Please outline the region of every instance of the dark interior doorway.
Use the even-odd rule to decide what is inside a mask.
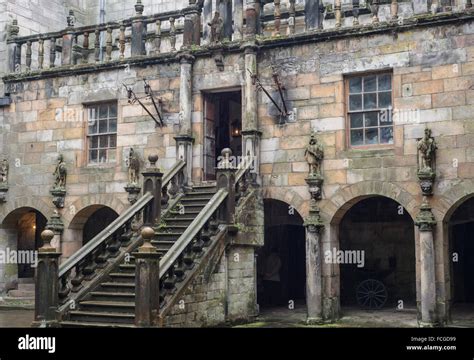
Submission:
[[[288,307],[291,302],[300,304],[305,303],[306,273],[305,264],[305,232],[302,219],[298,213],[286,203],[276,200],[265,200],[265,241],[264,246],[257,253],[257,270],[258,275],[257,284],[258,301],[260,308],[266,308],[280,306]],[[274,274],[277,268],[279,274]]]
[[[474,209],[474,197],[463,203],[454,213],[451,218],[449,225],[450,236],[451,240],[450,243],[451,249],[450,254],[451,258],[452,290],[452,300],[454,304],[474,304]]]
[[[93,213],[87,220],[84,225],[83,232],[83,246],[92,239],[114,221],[118,216],[118,215],[115,211],[108,207],[103,207]]]
[[[219,157],[223,148],[230,148],[236,158],[242,155],[242,142],[241,138],[242,120],[242,108],[241,91],[231,91],[229,92],[217,92],[204,94],[204,181],[215,180],[215,169],[218,164]]]
[[[382,196],[377,196],[361,200],[350,208],[344,216],[340,224],[339,233],[340,249],[345,258],[331,260],[338,261],[340,268],[341,306],[353,306],[369,310],[374,310],[378,308],[391,307],[401,310],[416,305],[416,268],[414,223],[410,215],[400,204],[393,200]],[[352,254],[357,255],[357,261],[349,261],[356,259]]]

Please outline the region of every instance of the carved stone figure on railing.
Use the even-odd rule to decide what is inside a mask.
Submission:
[[[321,176],[321,166],[324,156],[324,151],[322,146],[318,142],[316,138],[314,133],[312,133],[309,144],[306,148],[305,154],[305,158],[309,164],[310,172],[310,177],[316,177]]]
[[[223,26],[223,21],[218,11],[216,11],[212,20],[208,25],[210,26],[211,30],[211,43],[215,44],[221,42],[222,38]]]
[[[418,141],[417,145],[418,155],[418,176],[423,195],[432,195],[432,189],[434,181],[436,175],[435,170],[435,159],[437,147],[436,141],[432,136],[431,130],[429,128],[425,128],[424,137]]]
[[[69,14],[67,17],[67,23],[69,28],[73,28],[75,25],[75,18],[74,11],[70,9]]]
[[[54,173],[55,179],[54,188],[56,188],[65,189],[66,185],[67,177],[67,170],[63,155],[61,154],[58,156],[56,168]]]
[[[129,153],[128,166],[129,184],[138,184],[139,178],[138,180],[140,168],[140,161],[138,157],[133,148],[131,148]]]
[[[8,181],[9,165],[8,161],[5,157],[0,165],[0,203],[6,202],[6,194],[8,190]]]
[[[57,208],[64,208],[64,202],[66,194],[67,169],[66,163],[62,154],[59,154],[57,161],[56,168],[53,174],[55,177],[55,181],[51,193],[53,196],[53,202]]]

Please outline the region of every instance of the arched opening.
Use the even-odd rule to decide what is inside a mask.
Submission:
[[[352,311],[407,311],[416,317],[416,264],[414,223],[410,215],[398,202],[383,196],[373,196],[360,199],[349,208],[342,218],[339,224],[339,249],[334,248],[323,254],[325,262],[338,264],[340,271],[340,300],[343,313],[348,313]]]
[[[105,205],[91,205],[79,211],[74,217],[65,233],[63,246],[62,248],[63,256],[68,257],[96,236],[101,231],[111,223],[119,216],[116,211]]]
[[[17,254],[16,263],[10,262],[12,259],[10,256],[2,271],[2,281],[7,291],[17,289],[19,280],[17,279],[23,279],[19,282],[28,282],[27,279],[33,279],[35,271],[34,268],[35,257],[34,252],[42,246],[41,233],[45,228],[47,223],[47,219],[42,213],[35,209],[30,207],[23,207],[10,212],[4,219],[1,225],[0,233],[0,237],[7,241],[2,242],[1,250],[5,255],[11,255],[14,251]]]
[[[305,231],[302,218],[293,207],[281,201],[270,199],[265,199],[264,204],[265,239],[264,246],[257,252],[257,300],[261,310],[278,307],[286,309],[294,307],[304,307],[305,301],[306,276],[305,269]]]
[[[474,272],[474,196],[466,200],[454,211],[449,219],[448,225],[449,241],[449,256],[451,279],[451,293],[452,315],[454,321],[461,319],[474,318],[474,278],[472,275]]]

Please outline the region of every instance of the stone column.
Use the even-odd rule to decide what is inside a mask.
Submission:
[[[241,40],[243,37],[243,0],[234,0],[234,4],[233,17],[234,23],[233,40]]]
[[[307,30],[311,30],[315,29],[322,28],[322,24],[323,20],[321,15],[320,6],[322,0],[305,0],[305,24]]]
[[[157,166],[158,156],[156,155],[150,155],[148,159],[150,163],[150,167],[143,172],[142,171],[143,179],[143,189],[144,193],[149,192],[153,194],[154,198],[149,207],[145,208],[145,214],[144,221],[146,225],[152,226],[156,224],[160,223],[161,217],[161,212],[162,180],[163,174]]]
[[[423,327],[428,327],[433,326],[436,322],[436,290],[435,267],[435,255],[433,229],[436,223],[433,213],[426,197],[424,197],[423,203],[420,209],[420,212],[417,217],[415,223],[419,227],[420,237],[420,263],[421,303],[421,316],[418,324]]]
[[[143,20],[143,15],[144,7],[141,1],[142,0],[138,0],[135,6],[136,14],[132,21],[131,49],[131,55],[134,56],[146,55],[145,42],[144,37],[146,33],[146,27]]]
[[[219,164],[216,174],[217,184],[217,189],[225,189],[229,192],[225,204],[224,209],[219,215],[219,219],[228,225],[234,224],[235,220],[234,218],[235,212],[235,174],[237,169],[233,166],[230,160],[232,153],[231,149],[226,148],[221,151],[222,159],[223,159]]]
[[[144,227],[141,232],[144,243],[138,250],[138,252],[134,253],[136,267],[135,276],[135,325],[139,327],[150,327],[157,324],[159,312],[159,262],[160,256],[156,248],[150,243],[155,234],[153,229],[149,227]]]
[[[320,211],[315,201],[312,201],[309,217],[305,221],[304,225],[306,229],[306,292],[307,314],[307,324],[322,322],[322,258],[321,251],[321,231],[323,230],[324,226],[320,216]]]
[[[58,274],[59,258],[61,255],[50,243],[54,236],[54,232],[50,230],[45,230],[41,235],[44,245],[38,251],[38,260],[36,268],[35,281],[35,313],[33,327],[58,327],[58,307],[59,303],[58,292],[59,283]]]
[[[70,9],[67,19],[68,24],[67,31],[62,38],[62,65],[69,65],[73,64],[73,57],[72,50],[73,52],[74,30],[74,24],[75,20],[74,16],[74,12]]]
[[[192,136],[192,68],[195,58],[187,53],[180,54],[180,99],[180,111],[179,116],[180,122],[179,126],[180,126],[179,134],[175,138],[177,146],[177,160],[184,160],[186,163],[186,167],[184,183],[186,185],[192,185],[192,147],[194,140]]]

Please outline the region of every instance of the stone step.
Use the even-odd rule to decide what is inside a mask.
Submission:
[[[34,291],[22,290],[11,290],[8,292],[8,296],[12,298],[19,298],[23,299],[28,298],[33,298],[33,300],[35,296],[35,292]]]
[[[99,285],[102,292],[118,292],[125,293],[123,292],[131,293],[135,293],[135,282],[130,279],[129,280],[128,282],[105,282]]]
[[[28,283],[19,283],[18,286],[18,290],[27,291],[35,292],[35,285],[33,282],[32,284]]]
[[[34,278],[18,278],[17,281],[18,284],[35,284],[35,282]]]
[[[131,301],[118,301],[96,300],[86,300],[88,301],[83,301],[79,302],[81,311],[92,311],[112,313],[135,313],[135,303]]]
[[[116,313],[88,311],[77,310],[79,311],[72,311],[69,313],[70,317],[69,321],[87,322],[96,323],[105,323],[134,324],[135,314],[133,313]]]
[[[90,293],[91,300],[96,301],[121,301],[130,302],[135,300],[135,293],[133,292],[113,292],[99,291],[95,291]]]
[[[100,328],[135,328],[135,326],[131,324],[122,323],[115,323],[97,322],[93,322],[71,321],[62,321],[60,326],[67,328],[81,328],[85,327]]]
[[[113,282],[116,283],[118,282],[123,283],[129,283],[134,281],[135,279],[135,273],[127,273],[124,272],[120,273],[110,273],[109,275]]]

